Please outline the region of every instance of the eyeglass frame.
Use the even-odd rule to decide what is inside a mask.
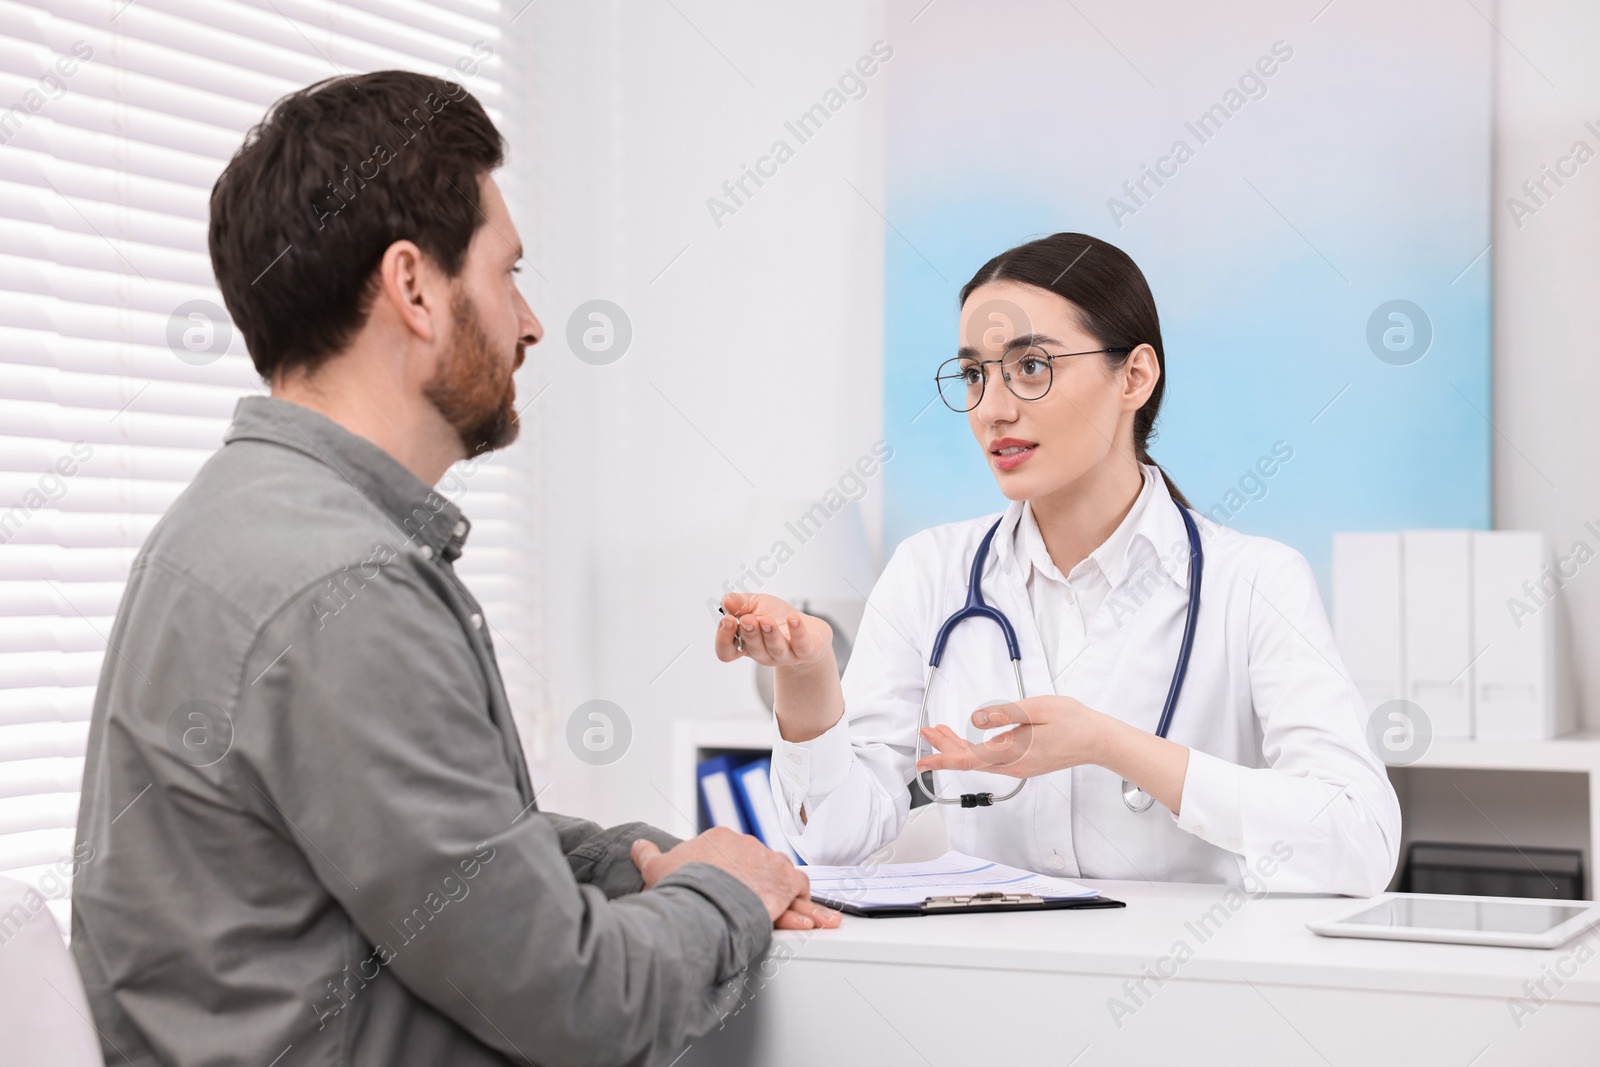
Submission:
[[[946,360],[940,364],[934,377],[937,392],[945,406],[956,413],[969,413],[980,405],[987,391],[988,374],[982,369],[990,364],[1004,364],[1009,355],[1017,349],[1038,348],[1038,342],[1014,345],[1001,358],[986,360],[975,360],[959,355]],[[982,384],[977,399],[967,408],[955,408],[950,403],[939,384],[946,376],[942,373],[945,367],[963,361],[980,369]],[[1090,354],[1108,354],[1118,352],[1130,352],[1139,346],[1118,346],[1078,352],[1054,354],[1042,353],[1050,368],[1050,379],[1045,388],[1037,397],[1025,397],[1016,392],[1002,369],[1001,374],[1007,390],[1023,402],[1031,402],[1043,399],[1054,385],[1054,359]]]

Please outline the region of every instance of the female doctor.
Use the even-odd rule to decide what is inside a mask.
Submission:
[[[967,423],[1009,505],[1003,513],[924,530],[901,543],[873,589],[844,678],[838,677],[828,625],[768,595],[729,594],[714,642],[722,661],[746,657],[775,668],[774,794],[790,843],[809,863],[856,864],[897,837],[907,818],[915,772],[930,770],[953,849],[1043,873],[1069,877],[1209,882],[1286,891],[1370,895],[1386,888],[1401,838],[1398,803],[1383,766],[1365,744],[1363,700],[1344,670],[1309,565],[1283,543],[1237,532],[1196,513],[1147,452],[1164,391],[1164,357],[1157,310],[1144,275],[1124,252],[1097,238],[1066,232],[1019,246],[991,260],[961,289],[960,351],[937,372],[941,396]],[[1014,629],[1017,660],[991,614],[965,618],[948,630],[935,672],[928,667],[944,622],[971,602],[973,560],[982,553],[978,592]],[[1293,455],[1280,446],[1268,467]]]

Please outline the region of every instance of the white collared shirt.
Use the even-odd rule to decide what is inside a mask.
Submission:
[[[1075,566],[1070,575],[1063,575],[1050,556],[1030,503],[1024,502],[1014,535],[1017,556],[1027,564],[1026,589],[1052,681],[1056,682],[1085,646],[1088,626],[1100,604],[1127,571],[1126,555],[1152,491],[1151,479],[1147,474],[1132,506],[1108,539]]]
[[[1032,779],[1016,798],[982,809],[940,805],[952,848],[1051,875],[1271,886],[1273,890],[1367,895],[1384,889],[1397,862],[1400,810],[1383,765],[1366,745],[1364,703],[1341,662],[1311,570],[1302,555],[1281,543],[1236,532],[1195,514],[1204,550],[1201,603],[1191,660],[1168,737],[1191,750],[1177,818],[1160,805],[1136,814],[1123,804],[1120,778],[1097,765],[1064,769]],[[934,635],[965,600],[971,560],[985,532],[1000,520],[982,578],[984,597],[1008,616],[1017,632],[1026,695],[1059,694],[1153,732],[1172,676],[1187,608],[1189,551],[1184,524],[1156,467],[1143,465],[1145,483],[1132,509],[1108,540],[1064,578],[1051,562],[1025,503],[1013,503],[1004,514],[924,530],[900,544],[871,593],[843,683],[846,713],[838,724],[810,742],[775,741],[773,787],[785,831],[797,852],[813,864],[857,863],[897,837],[907,817],[918,709]],[[953,630],[928,698],[929,721],[976,740],[969,716],[979,706],[1015,698],[1015,680],[999,629],[975,618]],[[936,773],[941,793],[1009,791],[1016,780],[976,771]]]

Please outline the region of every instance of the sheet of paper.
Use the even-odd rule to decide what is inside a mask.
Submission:
[[[1028,893],[1047,899],[1077,899],[1097,896],[1097,891],[1067,880],[1042,875],[990,861],[978,859],[953,850],[934,860],[915,863],[868,866],[805,866],[813,897],[864,907],[918,905],[931,896],[967,895],[985,892]]]

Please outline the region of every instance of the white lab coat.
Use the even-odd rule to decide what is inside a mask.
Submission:
[[[1032,779],[1016,798],[983,809],[940,805],[952,849],[1044,873],[1068,877],[1219,883],[1281,891],[1368,895],[1384,890],[1394,870],[1400,839],[1399,804],[1382,764],[1365,743],[1363,702],[1340,659],[1311,569],[1299,552],[1271,539],[1245,535],[1195,514],[1204,549],[1202,595],[1191,660],[1168,736],[1191,750],[1178,818],[1159,804],[1140,814],[1126,809],[1119,777],[1096,765],[1064,769]],[[845,716],[825,734],[804,743],[774,742],[772,785],[784,829],[797,853],[813,864],[858,863],[897,837],[907,818],[917,715],[932,642],[942,622],[965,603],[969,569],[979,542],[997,515],[924,530],[901,543],[872,591],[843,682]],[[1180,645],[1187,602],[1189,550],[1183,521],[1154,467],[1155,491],[1129,542],[1127,572],[1088,621],[1083,650],[1053,686],[1013,539],[1023,506],[1014,502],[1003,515],[983,575],[983,596],[1007,615],[1017,633],[1026,695],[1059,693],[1149,731],[1157,725]],[[973,738],[969,716],[977,707],[1016,695],[1012,670],[998,626],[974,618],[953,631],[929,700],[929,719]],[[938,772],[940,792],[1008,791],[1016,780],[983,772]]]

